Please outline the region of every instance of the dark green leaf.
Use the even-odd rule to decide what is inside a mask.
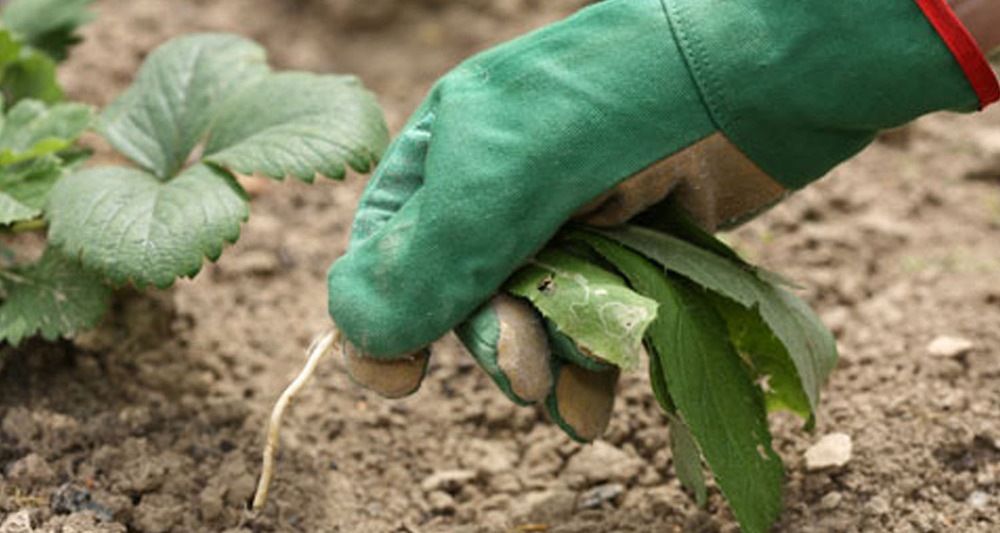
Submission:
[[[52,154],[66,149],[74,143],[90,124],[92,112],[88,106],[74,103],[59,104],[49,107],[37,100],[26,99],[13,106],[0,123],[0,166],[8,165],[47,154]]]
[[[13,105],[23,99],[30,98],[49,104],[64,100],[63,92],[57,81],[55,62],[45,54],[29,47],[23,46],[15,41],[8,30],[4,29],[0,31],[0,91],[7,105]]]
[[[206,160],[246,175],[257,173],[278,179],[290,175],[310,183],[317,174],[339,179],[345,172],[345,164],[360,172],[368,172],[384,153],[388,140],[387,128],[375,97],[355,78],[345,76],[317,75],[299,72],[287,72],[267,77],[228,100],[219,111],[205,148]]]
[[[162,178],[173,176],[180,170],[197,144],[203,140],[211,124],[213,110],[217,104],[242,88],[252,84],[267,74],[266,55],[263,49],[254,42],[237,36],[216,34],[195,34],[172,40],[153,51],[143,64],[133,85],[101,113],[98,122],[98,131],[119,151],[141,166]],[[245,120],[253,120],[250,110],[246,110]]]
[[[676,473],[682,485],[695,495],[695,503],[702,508],[707,502],[707,490],[705,477],[702,464],[702,456],[697,444],[688,427],[680,417],[673,415],[668,415],[670,422],[670,437],[671,453]]]
[[[508,291],[531,301],[540,312],[580,346],[599,358],[627,370],[638,368],[644,332],[656,315],[656,303],[630,290],[621,278],[590,263],[560,251],[550,250],[539,255],[537,259],[514,275],[504,288]]]
[[[753,268],[732,261],[680,239],[644,228],[626,226],[621,228],[598,232],[637,251],[671,271],[681,275],[706,288],[735,301],[747,308],[757,307],[766,324],[782,342],[793,362],[813,412],[818,404],[820,388],[835,365],[837,358],[836,345],[832,335],[805,303],[790,293],[768,276],[762,276]]]
[[[726,323],[730,339],[738,351],[747,359],[762,385],[769,410],[787,409],[808,420],[812,413],[808,396],[804,390],[793,362],[781,340],[776,337],[761,316],[757,308],[746,308],[726,298],[710,294],[711,300]]]
[[[724,322],[707,299],[703,290],[684,280],[670,280],[662,270],[634,252],[605,238],[592,235],[583,238],[623,273],[635,290],[659,303],[657,318],[647,331],[647,340],[658,357],[673,403],[691,432],[742,527],[750,533],[766,532],[781,511],[783,470],[780,459],[772,450],[763,398],[745,365],[730,343]]]
[[[248,218],[248,206],[245,194],[229,173],[204,165],[196,165],[170,181],[159,180],[150,174],[133,169],[109,167],[89,169],[60,180],[52,191],[47,212],[50,241],[70,256],[81,257],[85,265],[99,271],[118,284],[130,282],[140,288],[150,285],[163,288],[172,284],[177,277],[194,275],[201,269],[204,256],[214,261],[219,257],[225,243],[235,241],[239,235],[241,222]]]
[[[39,334],[48,341],[67,336],[94,326],[107,311],[110,291],[102,282],[100,277],[84,270],[78,264],[49,249],[38,263],[0,272],[0,283],[5,297],[0,305],[0,340],[16,345],[26,338]]]
[[[4,7],[0,15],[0,21],[20,37],[25,42],[47,54],[57,61],[65,59],[68,53],[68,47],[80,41],[80,36],[75,32],[79,27],[92,20],[94,15],[87,7],[94,0],[11,0]]]

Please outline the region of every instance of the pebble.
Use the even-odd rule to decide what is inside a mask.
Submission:
[[[546,524],[557,523],[567,520],[574,512],[577,496],[574,492],[563,489],[547,490],[527,493],[517,499],[511,511],[511,516],[515,524]]]
[[[974,348],[974,343],[964,338],[948,336],[937,336],[927,347],[927,352],[934,356],[945,358],[952,358],[959,357],[966,354]]]
[[[971,493],[967,499],[967,503],[972,507],[976,509],[985,509],[989,503],[990,497],[987,493],[978,490]]]
[[[833,433],[825,436],[818,442],[808,449],[805,454],[806,470],[811,471],[842,467],[848,463],[852,456],[852,440],[849,435],[841,433]]]
[[[576,507],[577,510],[587,509],[600,507],[603,503],[615,500],[625,492],[625,486],[617,483],[611,483],[596,486],[580,494]]]
[[[839,506],[843,499],[843,495],[839,492],[834,491],[826,494],[819,502],[819,508],[827,511],[835,509]]]
[[[455,499],[449,494],[442,491],[432,491],[427,497],[428,504],[429,504],[432,511],[438,514],[450,514],[455,512]]]
[[[600,482],[627,483],[639,475],[643,466],[643,461],[604,441],[596,441],[569,459],[564,474],[569,475],[577,475],[582,476],[590,482]]]
[[[438,471],[424,479],[421,484],[421,488],[428,493],[439,490],[451,492],[456,491],[464,484],[469,482],[476,478],[476,472],[471,470],[449,470],[445,471]]]
[[[30,514],[28,510],[21,510],[8,516],[0,526],[0,533],[33,533],[34,531],[31,524]]]

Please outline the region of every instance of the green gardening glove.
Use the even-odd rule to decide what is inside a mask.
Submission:
[[[348,252],[329,272],[329,312],[349,342],[345,352],[354,379],[392,397],[410,393],[418,387],[427,359],[426,346],[453,328],[501,389],[520,404],[544,401],[552,417],[577,440],[598,437],[610,415],[616,372],[581,351],[544,324],[524,302],[506,296],[491,300],[506,279],[574,216],[593,224],[617,224],[669,197],[708,230],[740,222],[821,176],[871,142],[879,130],[900,125],[934,110],[974,111],[998,98],[997,81],[981,54],[941,0],[609,0],[578,12],[575,16],[470,59],[439,81],[392,145],[361,200]]]

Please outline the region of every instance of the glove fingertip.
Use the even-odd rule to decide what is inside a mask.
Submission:
[[[343,357],[347,373],[353,382],[386,398],[395,399],[411,395],[419,389],[426,371],[430,353],[426,348],[406,356],[390,359],[380,359],[366,356],[352,344],[345,341],[342,348]]]
[[[588,443],[600,437],[607,429],[613,410],[619,371],[593,371],[570,363],[558,362],[554,365],[555,385],[545,401],[546,412],[550,419],[575,441]]]

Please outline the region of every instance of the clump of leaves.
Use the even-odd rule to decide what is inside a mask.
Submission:
[[[835,339],[805,303],[792,293],[788,281],[744,261],[725,244],[675,215],[667,226],[671,233],[633,225],[603,230],[582,227],[566,231],[534,261],[508,282],[507,291],[528,299],[557,329],[591,352],[623,368],[636,367],[634,360],[604,346],[640,337],[649,356],[650,381],[655,395],[671,424],[670,441],[677,476],[700,505],[707,501],[703,458],[743,529],[751,533],[767,532],[781,512],[784,470],[780,459],[772,448],[766,413],[779,409],[791,410],[812,426],[822,384],[837,362]],[[598,283],[609,286],[609,276],[629,290],[604,294],[607,300],[600,307],[632,309],[649,300],[655,304],[655,320],[639,322],[633,313],[602,316],[603,321],[620,320],[619,328],[585,329],[586,311],[599,312],[590,300],[581,300],[581,290]],[[630,331],[630,335],[612,339],[608,330]],[[538,284],[539,275],[548,282]]]
[[[248,197],[235,176],[257,174],[281,180],[289,175],[310,183],[317,175],[341,179],[348,168],[367,173],[384,153],[388,140],[387,127],[374,97],[355,77],[274,71],[267,64],[265,51],[252,41],[234,35],[198,34],[176,38],[150,53],[132,86],[93,120],[89,108],[78,104],[44,105],[42,101],[24,100],[11,107],[0,130],[0,225],[8,229],[48,227],[48,249],[38,264],[0,269],[0,340],[15,344],[37,333],[50,340],[94,325],[106,311],[110,285],[166,288],[179,278],[199,273],[205,258],[216,261],[226,244],[236,241],[249,214]],[[136,166],[79,168],[82,157],[74,142],[90,126]],[[70,41],[80,17],[57,17],[24,22],[20,34],[56,51]],[[88,2],[76,1],[71,5],[81,8]]]
[[[116,283],[167,288],[179,277],[196,275],[205,259],[217,260],[225,244],[237,240],[241,225],[248,217],[248,197],[235,179],[235,174],[258,174],[281,180],[288,174],[309,183],[318,175],[341,179],[348,166],[360,172],[369,172],[385,149],[389,135],[376,100],[355,77],[293,72],[274,72],[268,67],[264,50],[252,41],[233,35],[203,34],[180,37],[156,49],[145,61],[134,84],[97,117],[96,131],[137,167],[99,167],[87,169],[59,182],[52,192],[46,212],[51,244]]]

